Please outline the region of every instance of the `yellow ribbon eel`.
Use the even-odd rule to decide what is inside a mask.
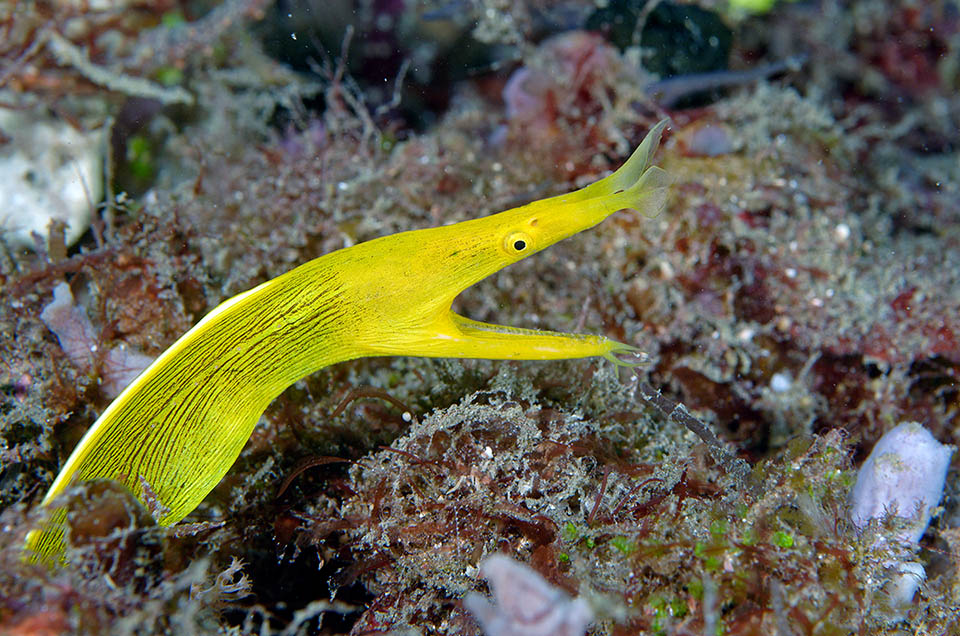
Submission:
[[[330,364],[366,356],[406,356],[542,360],[603,356],[618,363],[613,354],[635,349],[604,337],[523,329],[477,322],[453,313],[450,304],[464,289],[515,262],[597,224],[619,209],[633,208],[653,217],[663,208],[669,179],[663,169],[649,166],[667,120],[654,127],[626,163],[609,176],[579,190],[478,219],[381,237],[319,257],[220,304],[155,360],[107,408],[79,442],[40,505],[52,506],[46,522],[27,538],[28,558],[53,564],[64,560],[66,513],[57,499],[72,482],[103,478],[120,481],[142,501],[147,483],[165,510],[158,523],[172,525],[192,511],[228,472],[269,403],[292,383]]]

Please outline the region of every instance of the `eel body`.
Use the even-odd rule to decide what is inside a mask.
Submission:
[[[668,181],[665,171],[650,165],[666,120],[655,126],[629,160],[613,174],[582,189],[475,220],[389,235],[324,255],[220,304],[146,368],[107,408],[79,442],[41,503],[51,508],[47,522],[28,536],[29,558],[54,563],[64,558],[66,514],[59,497],[73,482],[109,478],[123,483],[143,502],[146,487],[166,511],[158,521],[162,525],[174,524],[194,509],[230,469],[264,410],[284,389],[306,375],[334,363],[365,356],[408,356],[542,360],[613,355],[633,348],[600,336],[558,333],[480,323],[455,314],[449,307],[461,291],[504,267],[598,223],[619,209],[632,208],[653,216],[663,207]]]

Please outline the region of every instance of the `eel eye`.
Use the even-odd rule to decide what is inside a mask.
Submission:
[[[507,235],[504,241],[504,247],[507,252],[512,255],[520,255],[525,253],[532,247],[532,242],[529,236],[522,232],[514,232]]]

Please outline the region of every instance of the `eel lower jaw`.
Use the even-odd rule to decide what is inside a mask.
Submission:
[[[603,356],[615,362],[614,354],[626,354],[637,350],[633,347],[601,336],[547,331],[478,322],[450,312],[449,316],[451,332],[450,342],[455,343],[457,350],[452,357],[470,357],[541,360],[594,357]],[[626,364],[620,360],[616,364]]]
[[[647,364],[651,361],[650,355],[636,347],[615,341],[610,341],[617,347],[602,355],[614,365],[631,368],[641,366]]]

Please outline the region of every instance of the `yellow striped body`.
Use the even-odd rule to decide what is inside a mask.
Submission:
[[[327,365],[357,357],[385,355],[509,359],[555,359],[608,355],[632,348],[602,337],[520,329],[475,322],[450,312],[451,301],[465,288],[510,264],[597,223],[619,209],[632,207],[654,215],[662,207],[666,185],[665,172],[649,165],[665,122],[660,123],[623,167],[609,177],[578,191],[459,224],[390,235],[322,256],[221,304],[178,340],[123,391],[92,426],[63,467],[44,500],[48,506],[73,482],[98,478],[119,480],[142,500],[143,482],[148,483],[168,512],[159,520],[162,525],[174,524],[195,508],[231,467],[265,408],[291,383]],[[35,558],[56,563],[63,551],[64,512],[55,509],[46,525],[32,533],[27,543]]]

